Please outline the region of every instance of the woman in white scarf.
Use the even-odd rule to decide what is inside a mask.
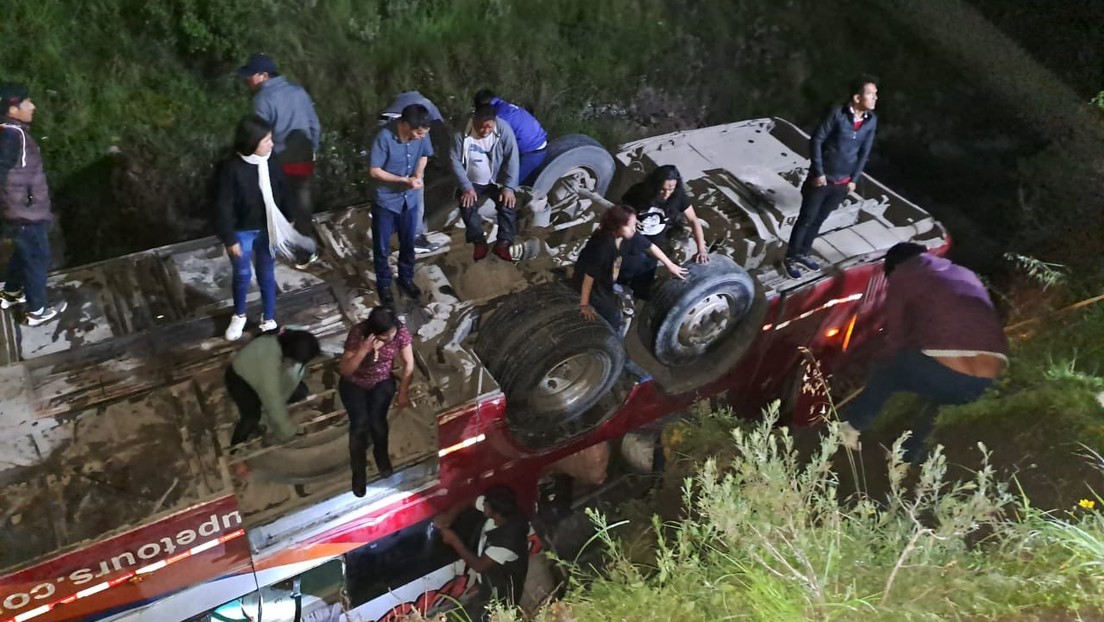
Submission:
[[[225,245],[233,267],[232,287],[234,303],[234,313],[225,334],[226,339],[234,341],[241,337],[246,324],[246,302],[254,265],[263,307],[260,329],[264,332],[276,330],[275,311],[276,284],[274,272],[276,255],[292,259],[297,247],[313,253],[316,249],[313,239],[296,232],[284,212],[295,196],[289,190],[279,166],[270,159],[273,146],[271,126],[257,116],[244,117],[237,127],[234,148],[236,153],[225,162],[220,173],[218,200],[216,204],[215,222],[218,235]]]

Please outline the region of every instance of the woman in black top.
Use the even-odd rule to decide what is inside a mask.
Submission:
[[[630,187],[622,198],[622,202],[633,208],[638,216],[638,231],[661,248],[665,249],[670,228],[685,218],[693,233],[697,248],[695,259],[698,263],[707,263],[709,258],[701,222],[698,218],[683,185],[680,173],[674,165],[664,165],[653,170],[645,180]],[[648,298],[657,265],[656,259],[644,254],[631,257],[627,257],[622,271],[620,283],[629,285],[638,297]]]
[[[589,320],[596,320],[599,314],[619,333],[622,322],[621,312],[614,290],[623,262],[626,258],[645,254],[664,264],[672,275],[680,279],[685,277],[687,271],[670,260],[667,255],[643,235],[637,235],[637,216],[630,207],[615,204],[603,214],[598,229],[589,239],[583,248],[575,265],[573,280],[575,286],[581,293],[580,307],[582,316]]]
[[[223,164],[220,173],[214,219],[217,235],[225,246],[233,268],[232,283],[234,314],[225,333],[226,340],[235,341],[241,337],[246,323],[246,301],[254,264],[263,307],[261,330],[266,332],[276,330],[275,311],[276,284],[274,275],[275,254],[288,254],[294,246],[303,246],[303,241],[288,222],[288,215],[293,213],[292,204],[295,198],[284,178],[281,168],[271,156],[273,146],[272,129],[262,118],[252,116],[243,118],[236,129],[234,152]],[[308,240],[312,249],[314,240]]]

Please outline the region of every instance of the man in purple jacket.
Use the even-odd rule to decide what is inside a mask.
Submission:
[[[0,84],[0,104],[5,113],[0,125],[0,210],[6,235],[12,239],[14,249],[8,265],[6,280],[0,295],[0,308],[7,309],[17,305],[27,305],[23,323],[33,327],[54,320],[67,307],[63,301],[51,306],[47,301],[46,283],[50,262],[49,229],[53,216],[41,152],[29,130],[36,108],[23,84]]]
[[[938,404],[963,404],[979,399],[1007,366],[1009,349],[1003,326],[980,279],[973,272],[946,259],[927,253],[925,247],[914,243],[901,243],[892,247],[885,256],[885,270],[888,286],[886,297],[886,360],[873,370],[862,393],[849,409],[849,424],[860,432],[870,427],[879,415],[885,402],[896,392],[909,392],[929,398]],[[928,413],[914,424],[912,435],[904,445],[907,459],[918,460],[924,441],[933,427],[935,413]]]

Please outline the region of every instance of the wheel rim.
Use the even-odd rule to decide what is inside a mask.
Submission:
[[[560,414],[574,409],[577,404],[589,401],[599,392],[612,371],[612,361],[607,353],[597,350],[589,350],[568,357],[551,367],[539,381],[530,404],[531,410],[535,412]]]
[[[678,328],[678,349],[684,353],[695,353],[703,351],[724,336],[735,323],[737,316],[737,301],[731,294],[715,293],[702,298],[688,310]]]
[[[559,177],[548,193],[548,203],[553,213],[552,217],[555,221],[558,216],[566,216],[568,220],[576,218],[577,214],[567,209],[570,205],[578,203],[578,190],[583,189],[591,191],[596,191],[598,187],[598,179],[595,172],[585,167],[576,167],[569,170]]]

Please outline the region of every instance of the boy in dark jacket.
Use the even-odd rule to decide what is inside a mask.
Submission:
[[[800,265],[812,271],[820,270],[819,263],[809,256],[812,245],[826,219],[856,187],[868,159],[876,132],[877,120],[874,111],[878,95],[876,79],[870,76],[862,76],[853,83],[849,102],[835,108],[816,130],[810,140],[810,169],[802,190],[803,198],[798,217],[793,227],[785,260],[786,273],[793,278],[801,277]]]
[[[36,109],[24,85],[7,83],[0,86],[0,103],[6,114],[0,125],[0,204],[5,232],[13,241],[14,250],[9,262],[6,281],[0,295],[0,308],[6,309],[26,303],[25,323],[29,326],[37,326],[55,319],[66,307],[66,302],[50,305],[46,299],[46,283],[50,260],[48,232],[53,216],[40,148],[28,131]]]

